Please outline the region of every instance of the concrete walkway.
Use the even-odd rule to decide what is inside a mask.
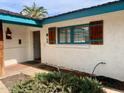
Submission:
[[[13,65],[6,68],[6,75],[5,75],[1,77],[0,78],[0,79],[5,78],[9,76],[15,75],[21,73],[28,74],[26,75],[34,76],[36,72],[37,73],[40,73],[38,72],[43,73],[48,73],[49,71],[41,69],[41,67],[39,70],[38,66],[41,64],[36,64],[32,66],[31,65],[17,64],[15,65]],[[0,93],[9,93],[9,92],[5,85],[0,81]],[[108,93],[124,93],[124,92],[116,90],[105,88],[103,89]]]
[[[9,92],[5,85],[0,81],[0,93],[9,93]]]
[[[106,92],[107,93],[124,93],[124,91],[115,90],[115,89],[104,88],[104,89]]]
[[[18,74],[23,73],[27,75],[29,75],[33,77],[35,74],[36,73],[48,73],[48,71],[42,69],[36,68],[41,64],[36,64],[32,66],[31,65],[17,64],[15,65],[14,65],[6,67],[6,74],[1,77],[0,78],[0,79],[5,78],[9,76],[12,76]],[[9,93],[9,92],[5,85],[0,81],[0,93]]]

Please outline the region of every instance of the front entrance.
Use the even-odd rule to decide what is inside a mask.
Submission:
[[[3,40],[3,34],[2,21],[0,21],[0,75],[2,75],[4,71],[4,67],[3,58],[3,43],[4,45]]]
[[[41,58],[41,53],[40,40],[40,31],[34,31],[33,34],[33,44],[34,56],[34,60],[40,60]]]

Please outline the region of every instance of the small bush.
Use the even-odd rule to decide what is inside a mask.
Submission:
[[[102,85],[97,80],[86,77],[82,78],[81,76],[80,78],[74,75],[60,72],[61,73],[57,72],[52,72],[54,73],[44,73],[44,74],[42,73],[36,74],[35,78],[33,79],[35,80],[30,80],[22,82],[21,82],[15,86],[13,87],[12,92],[13,93],[105,93],[102,89]]]

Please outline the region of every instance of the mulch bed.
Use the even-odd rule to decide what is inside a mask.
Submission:
[[[102,83],[105,87],[108,87],[120,90],[124,90],[124,82],[111,78],[103,76],[95,76],[91,74],[83,72],[82,72],[75,70],[66,69],[62,67],[61,66],[59,70],[66,73],[72,73],[78,76],[87,77],[85,76],[90,77],[96,79]],[[44,69],[50,71],[58,71],[58,69],[56,67],[45,64],[43,64],[38,67],[39,68]]]
[[[40,60],[36,60],[34,61],[30,61],[22,63],[19,64],[27,65],[31,66],[36,65],[42,62],[38,61]]]
[[[91,74],[83,72],[77,71],[78,70],[69,69],[62,67],[60,67],[59,70],[66,73],[72,73],[78,76],[91,76]],[[52,66],[45,64],[42,63],[38,68],[50,71],[58,71],[58,68],[54,66]]]
[[[99,81],[102,82],[103,85],[107,87],[114,88],[114,89],[123,90],[124,92],[124,82],[108,77],[102,76],[95,76],[97,77],[93,77],[95,78]]]
[[[1,79],[2,82],[8,89],[10,91],[14,85],[21,81],[31,79],[31,77],[22,73],[18,74],[11,76]]]

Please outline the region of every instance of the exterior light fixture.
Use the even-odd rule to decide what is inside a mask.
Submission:
[[[7,27],[6,34],[6,39],[12,39],[12,33],[10,29],[8,28],[10,27]]]

